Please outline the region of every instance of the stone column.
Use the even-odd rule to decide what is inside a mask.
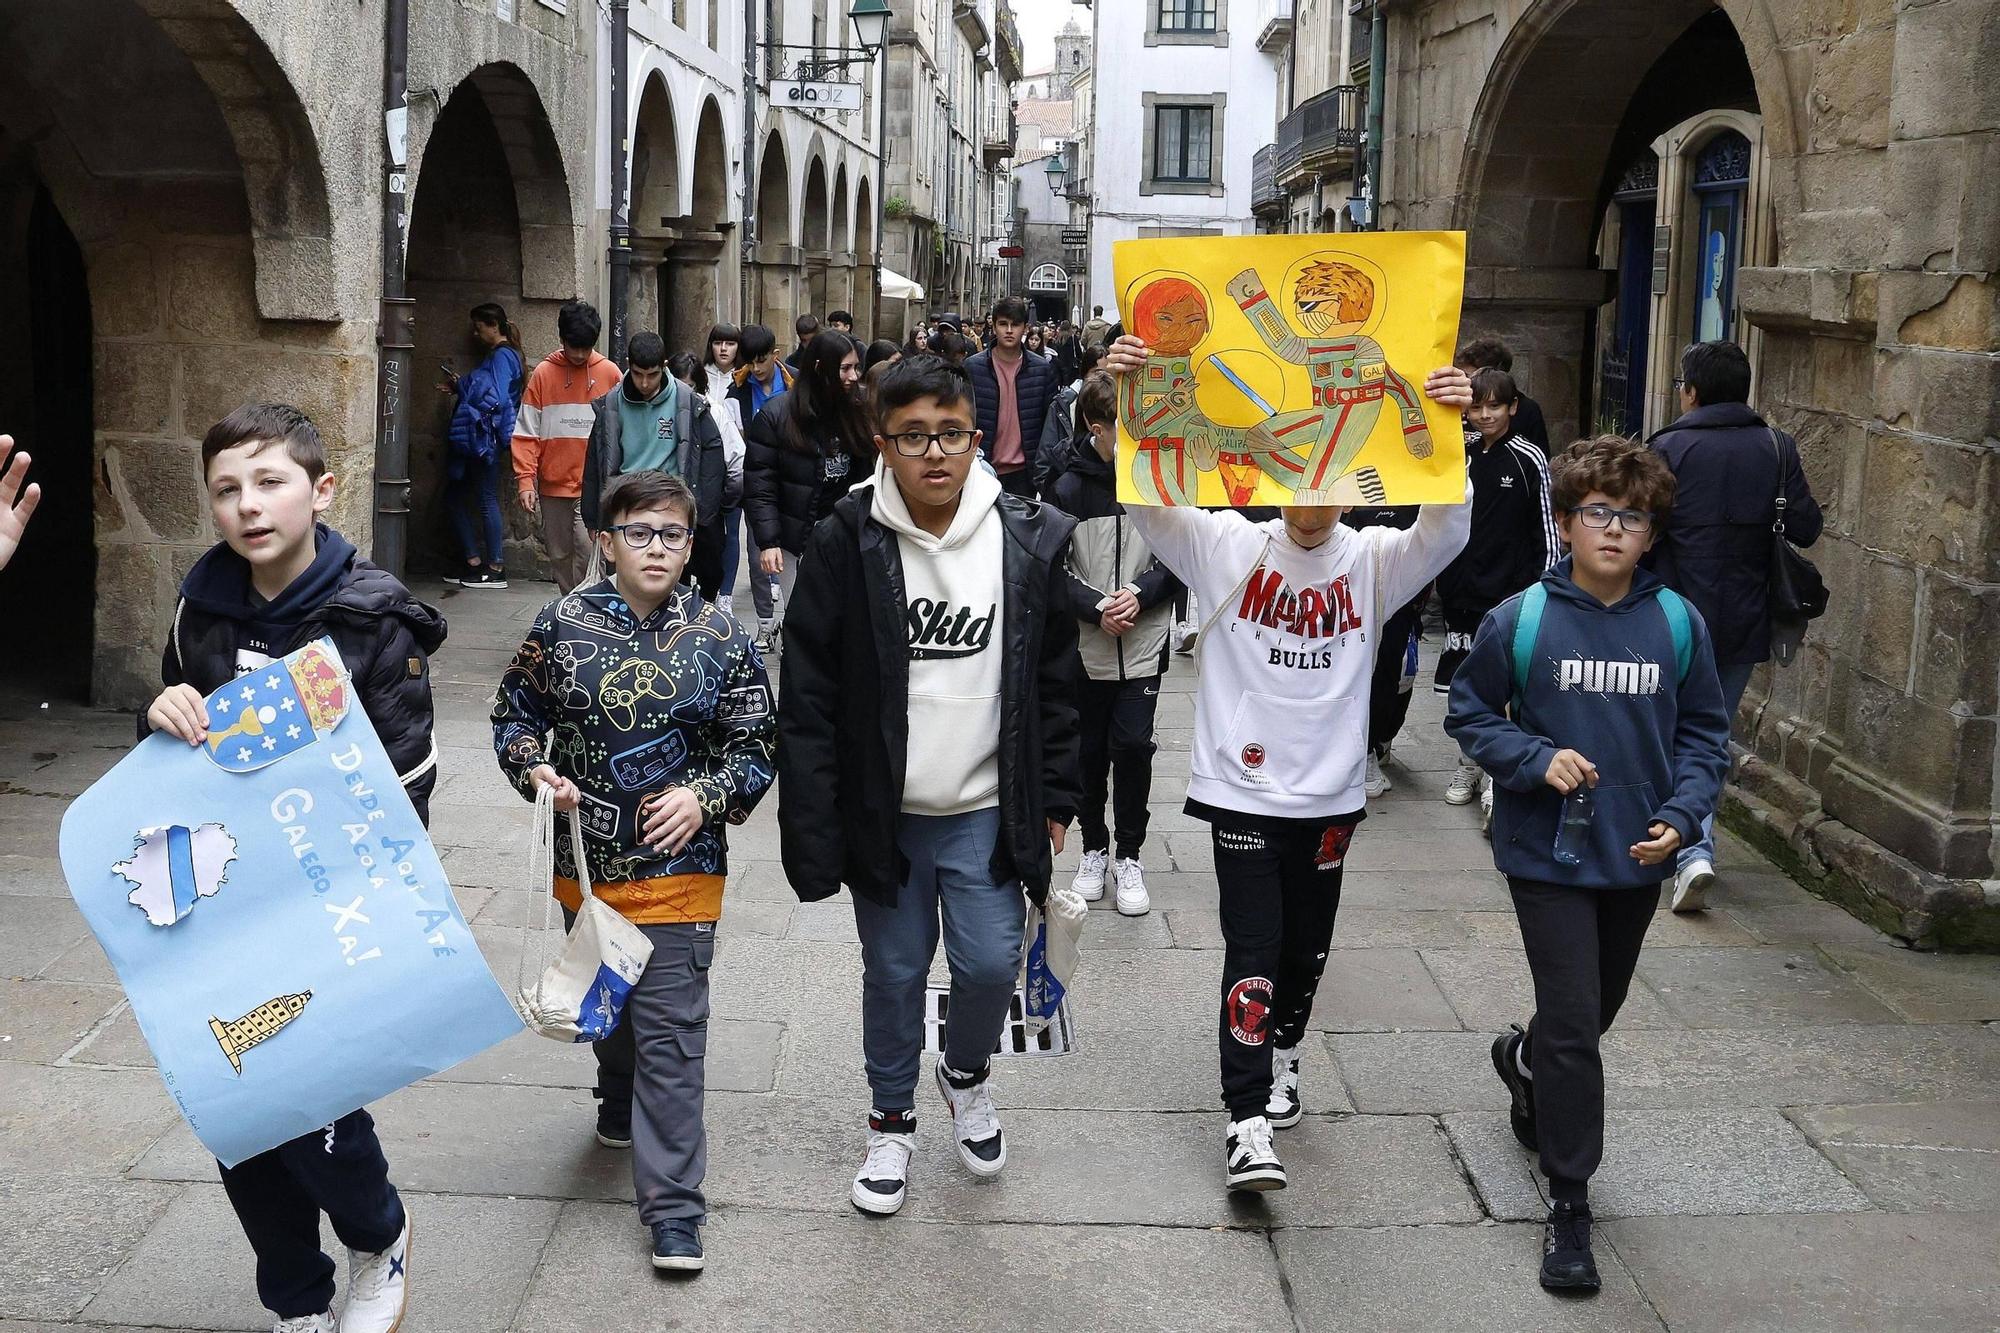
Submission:
[[[699,357],[703,351],[709,327],[719,319],[721,290],[719,270],[726,239],[719,233],[688,233],[679,238],[665,255],[660,274],[662,304],[661,331],[670,351],[692,351]]]

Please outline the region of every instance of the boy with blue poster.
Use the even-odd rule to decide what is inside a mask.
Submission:
[[[702,1114],[711,963],[726,874],[725,825],[744,821],[774,780],[775,707],[762,659],[740,625],[682,581],[695,531],[695,496],[680,478],[652,469],[622,474],[603,493],[598,543],[611,575],[544,606],[502,678],[491,718],[501,768],[525,797],[549,786],[558,811],[580,810],[585,847],[572,847],[566,822],[559,825],[555,845],[556,897],[571,914],[581,909],[576,856],[584,856],[594,894],[646,933],[653,951],[611,1036],[595,1044],[599,1063],[599,1142],[633,1150],[633,1178],[640,1216],[651,1232],[653,1267],[682,1274],[701,1270],[706,1146]]]
[[[1486,616],[1452,682],[1446,730],[1496,784],[1492,837],[1496,866],[1508,878],[1535,987],[1536,1011],[1525,1031],[1517,1025],[1493,1043],[1494,1068],[1510,1092],[1512,1128],[1523,1146],[1539,1153],[1552,1198],[1539,1280],[1546,1289],[1595,1292],[1600,1284],[1591,1249],[1587,1185],[1602,1156],[1604,1084],[1599,1042],[1625,999],[1643,939],[1680,846],[1697,836],[1715,806],[1727,769],[1729,724],[1707,627],[1693,607],[1637,566],[1673,506],[1675,478],[1659,455],[1633,440],[1603,436],[1578,442],[1556,461],[1552,494],[1570,556]]]
[[[285,404],[261,403],[241,406],[208,431],[201,450],[211,517],[223,540],[194,564],[184,581],[161,668],[166,687],[149,708],[142,725],[199,746],[209,735],[205,696],[238,676],[259,670],[316,638],[331,637],[351,675],[352,685],[420,816],[425,816],[437,766],[427,659],[443,642],[446,623],[391,575],[358,555],[351,543],[321,522],[337,489],[320,435],[304,413]],[[334,1262],[319,1247],[319,1217],[324,1212],[349,1252],[348,1298],[338,1328],[347,1333],[389,1333],[401,1322],[407,1301],[410,1225],[367,1111],[359,1108],[323,1128],[220,1171],[225,1190],[256,1256],[258,1297],[276,1316],[279,1333],[333,1333]]]

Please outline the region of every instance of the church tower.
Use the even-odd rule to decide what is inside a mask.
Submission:
[[[1091,69],[1091,34],[1080,29],[1072,17],[1055,38],[1055,60],[1050,81],[1049,97],[1053,99],[1066,98],[1072,80]]]

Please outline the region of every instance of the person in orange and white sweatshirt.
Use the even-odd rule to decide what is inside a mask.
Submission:
[[[520,507],[538,517],[554,580],[562,593],[568,594],[582,582],[589,565],[591,543],[583,522],[580,500],[587,444],[593,423],[592,403],[619,385],[623,376],[615,364],[593,350],[602,326],[598,312],[587,302],[571,301],[561,307],[556,321],[561,348],[538,363],[529,377],[516,418],[512,452]]]

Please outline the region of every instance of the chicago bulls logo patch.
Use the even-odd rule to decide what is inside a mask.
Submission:
[[[1341,868],[1354,831],[1352,826],[1334,826],[1325,829],[1315,856],[1315,868],[1322,871]]]
[[[1244,746],[1240,756],[1245,769],[1257,770],[1262,767],[1266,758],[1265,748],[1259,744],[1253,742]]]
[[[1273,984],[1270,979],[1260,976],[1241,979],[1229,992],[1225,1004],[1225,1016],[1231,1034],[1240,1044],[1262,1046],[1267,1038],[1273,1001]]]

